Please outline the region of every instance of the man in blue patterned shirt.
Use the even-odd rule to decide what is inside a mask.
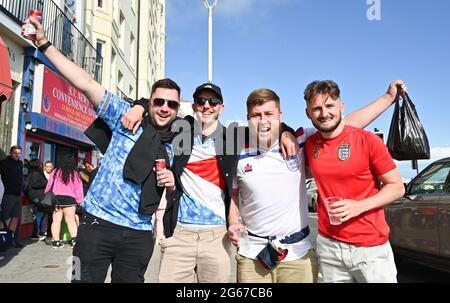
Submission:
[[[123,127],[120,121],[123,114],[130,108],[130,104],[107,91],[84,70],[65,57],[58,49],[49,43],[41,25],[36,19],[30,19],[37,29],[35,45],[45,55],[61,74],[85,95],[95,108],[98,116],[103,119],[112,132],[111,142],[105,154],[100,168],[84,201],[85,214],[80,223],[77,240],[73,253],[74,257],[73,280],[84,282],[104,282],[109,266],[112,265],[112,282],[144,282],[144,275],[153,252],[153,241],[151,218],[151,213],[142,211],[140,202],[141,198],[141,188],[144,192],[145,185],[129,181],[124,178],[124,168],[129,160],[128,157],[133,148],[138,145],[138,139],[150,129],[160,144],[157,156],[165,155],[166,161],[170,161],[169,156],[173,154],[171,140],[164,141],[178,112],[180,95],[180,89],[174,81],[167,79],[157,81],[152,87],[149,105],[149,114],[143,124],[145,128],[139,128],[135,134]],[[158,173],[156,179],[163,184],[168,192],[173,191],[175,183],[172,172],[168,169]],[[145,182],[151,178],[155,179],[152,174],[153,163],[142,163],[141,168],[149,170]],[[162,193],[163,188],[157,190]]]

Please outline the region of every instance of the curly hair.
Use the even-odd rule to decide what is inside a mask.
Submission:
[[[70,180],[70,179],[74,180],[75,175],[77,171],[77,163],[74,156],[70,154],[66,154],[60,162],[59,168],[61,171],[61,178],[64,184],[67,184]]]

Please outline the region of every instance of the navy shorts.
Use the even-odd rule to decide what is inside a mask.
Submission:
[[[10,219],[12,218],[16,218],[20,217],[21,211],[21,205],[20,196],[10,195],[5,194],[3,197],[1,205],[1,219],[5,221]]]

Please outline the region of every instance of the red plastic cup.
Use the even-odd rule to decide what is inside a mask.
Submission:
[[[339,217],[336,217],[330,214],[330,210],[332,210],[332,205],[337,202],[343,201],[343,197],[333,196],[325,199],[325,204],[331,225],[339,225],[343,222],[341,222]]]
[[[42,12],[41,12],[37,10],[30,10],[29,13],[26,23],[25,29],[23,35],[23,37],[34,41],[36,40],[36,36],[37,30],[30,20],[30,17],[32,17],[36,19],[40,22],[42,22]]]
[[[156,159],[155,162],[155,168],[156,172],[164,170],[166,167],[166,163],[165,159]],[[157,185],[161,187],[163,187],[165,186],[163,182],[157,181]]]

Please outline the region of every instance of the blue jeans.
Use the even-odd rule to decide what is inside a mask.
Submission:
[[[33,207],[33,212],[35,216],[34,226],[33,231],[33,236],[45,235],[47,230],[47,216],[45,213],[38,211],[36,207]]]

